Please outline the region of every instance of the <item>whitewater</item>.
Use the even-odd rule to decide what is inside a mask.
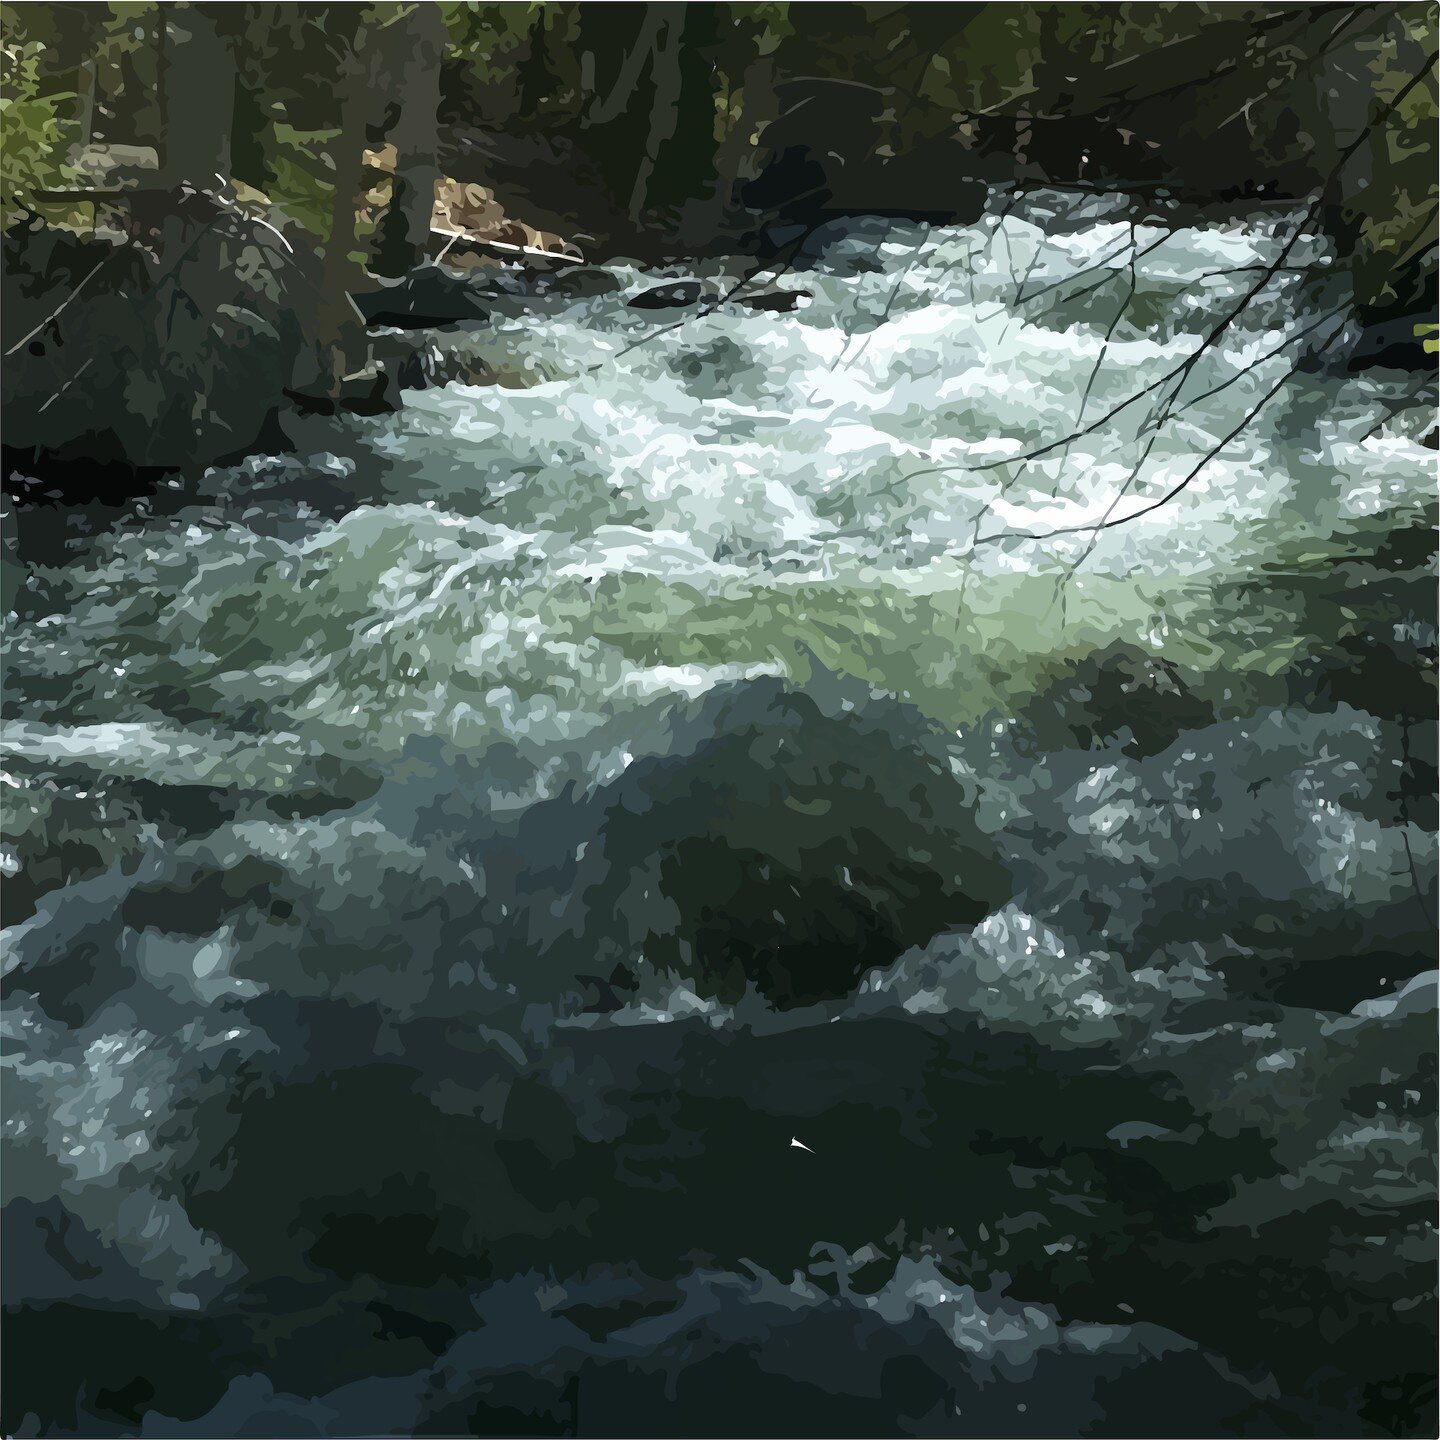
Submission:
[[[115,1388],[130,1378],[116,1317],[154,1327],[144,1363],[165,1379],[141,1423],[95,1393],[61,1397],[62,1434],[473,1433],[493,1414],[682,1434],[743,1428],[757,1366],[790,1433],[1076,1434],[1098,1375],[1110,1425],[1153,1418],[1154,1387],[1184,1376],[1198,1434],[1239,1413],[1254,1432],[1381,1433],[1409,1401],[1384,1388],[1433,1342],[1435,722],[1418,678],[1433,656],[1433,379],[1383,368],[1351,373],[1344,268],[1301,208],[1183,216],[1103,196],[997,193],[972,227],[865,216],[777,240],[773,262],[713,258],[660,273],[621,261],[531,283],[486,276],[490,322],[419,337],[424,383],[391,416],[294,419],[292,451],[176,478],[120,508],[23,509],[5,645],[7,1304],[25,1307],[34,1344],[109,1345]],[[671,277],[703,282],[692,311],[635,311],[626,299]],[[791,314],[738,303],[776,288],[807,292]],[[837,1348],[854,1356],[847,1395],[821,1393]],[[1323,1338],[1276,1317],[1324,1311]]]

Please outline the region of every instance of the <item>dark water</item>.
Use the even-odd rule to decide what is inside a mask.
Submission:
[[[1434,513],[1424,384],[1302,355],[1345,337],[1324,243],[1305,237],[1233,325],[1206,339],[1288,241],[1291,216],[1166,230],[1054,199],[953,231],[866,220],[822,234],[799,279],[814,297],[792,315],[725,308],[663,333],[621,302],[647,278],[616,266],[622,293],[516,299],[481,330],[435,333],[437,371],[479,380],[414,393],[399,416],[305,427],[292,454],[208,474],[123,512],[18,517],[23,573],[7,638],[7,1434],[1423,1434],[1434,1429]]]

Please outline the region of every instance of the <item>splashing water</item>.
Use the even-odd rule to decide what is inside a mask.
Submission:
[[[59,1196],[106,1303],[234,1318],[294,1275],[318,1324],[339,1323],[344,1286],[386,1295],[461,1336],[439,1392],[412,1377],[388,1395],[401,1431],[461,1404],[482,1375],[519,1365],[475,1309],[527,1315],[593,1262],[624,1263],[717,1318],[764,1305],[767,1324],[858,1325],[855,1297],[780,1282],[821,1240],[874,1251],[892,1276],[862,1322],[908,1334],[920,1306],[1028,1375],[1037,1355],[1130,1349],[1134,1313],[1279,1377],[1281,1398],[1306,1394],[1304,1345],[1205,1318],[1207,1302],[1232,1313],[1249,1233],[1323,1203],[1390,1207],[1354,1317],[1405,1298],[1433,1181],[1424,1039],[1435,839],[1415,760],[1433,752],[1433,722],[1374,666],[1434,646],[1425,606],[1431,455],[1417,440],[1423,387],[1400,372],[1343,373],[1344,291],[1324,241],[1286,213],[1168,227],[1105,200],[1013,198],[967,229],[871,219],[829,225],[773,283],[811,292],[794,314],[719,303],[745,272],[729,261],[699,266],[709,301],[677,324],[623,304],[656,277],[616,264],[613,290],[497,298],[489,326],[429,336],[448,384],[412,393],[393,417],[302,422],[295,454],[214,471],[107,527],[81,525],[32,565],[7,637],[10,1195],[44,1219]],[[196,1430],[287,1389],[257,1357]],[[799,1132],[825,1167],[776,1199],[776,1159]],[[1343,1413],[1391,1372],[1356,1339]],[[19,1301],[72,1300],[76,1285],[40,1267]],[[936,1153],[966,1155],[963,1198],[931,1175]],[[1330,1254],[1292,1230],[1297,1274],[1325,1273]],[[1128,1199],[1141,1163],[1162,1198],[1143,1224]],[[536,1319],[525,1365],[574,1342]],[[1194,1314],[1167,1292],[1165,1265],[1191,1267]],[[1380,646],[1346,691],[1349,643]],[[682,1237],[663,1218],[676,1193],[694,1207]]]

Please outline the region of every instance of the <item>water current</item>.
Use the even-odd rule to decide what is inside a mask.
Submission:
[[[8,1434],[1422,1434],[1434,1340],[1434,970],[1433,469],[1423,380],[1398,371],[1348,372],[1342,267],[1298,213],[1136,214],[1116,198],[999,194],[973,227],[867,217],[830,223],[734,292],[755,261],[687,265],[706,296],[692,311],[635,311],[625,299],[667,277],[620,263],[544,284],[495,286],[489,323],[424,335],[426,384],[392,416],[295,421],[293,451],[181,478],[120,509],[21,510],[6,651],[7,1173]],[[808,292],[789,314],[739,303],[774,287]]]

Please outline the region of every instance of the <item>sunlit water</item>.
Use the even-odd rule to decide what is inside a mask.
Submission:
[[[619,1340],[543,1328],[566,1305],[663,1305],[640,1349],[702,1322],[744,1346],[786,1317],[893,1329],[933,1322],[959,1359],[1012,1380],[974,1414],[979,1433],[1057,1433],[1043,1404],[1017,1411],[1036,1355],[1134,1356],[1195,1343],[1278,1376],[1215,1403],[1300,1405],[1318,1360],[1308,1320],[1280,1341],[1271,1314],[1319,1307],[1317,1276],[1344,1295],[1346,1382],[1318,1404],[1332,1423],[1374,1403],[1409,1341],[1354,1338],[1420,1307],[1431,1231],[1433,808],[1420,797],[1435,727],[1342,640],[1406,659],[1432,643],[1423,535],[1433,467],[1415,378],[1343,370],[1343,282],[1294,214],[1168,229],[1105,202],[1003,201],[970,229],[873,219],[829,226],[771,283],[812,292],[796,313],[631,311],[623,300],[658,277],[617,265],[618,291],[500,298],[490,326],[429,336],[432,386],[385,419],[304,422],[293,454],[211,472],[40,554],[19,591],[8,641],[8,1190],[25,1225],[58,1193],[87,1238],[88,1283],[37,1259],[11,1296],[211,1316],[340,1312],[375,1293],[449,1328],[435,1362],[357,1360],[354,1373],[280,1377],[259,1349],[195,1404],[200,1434],[266,1406],[324,1428],[468,1415],[479,1380],[565,1352],[610,1359]],[[1290,1292],[1246,1294],[1246,1272],[1286,1244]],[[415,1211],[439,1218],[415,1254],[374,1227]],[[715,302],[746,272],[717,262],[695,269]],[[398,1377],[343,1403],[328,1392],[375,1369]],[[626,1282],[579,1278],[598,1264],[634,1266]],[[915,1433],[955,1433],[941,1400]],[[880,1270],[862,1298],[833,1270]]]

